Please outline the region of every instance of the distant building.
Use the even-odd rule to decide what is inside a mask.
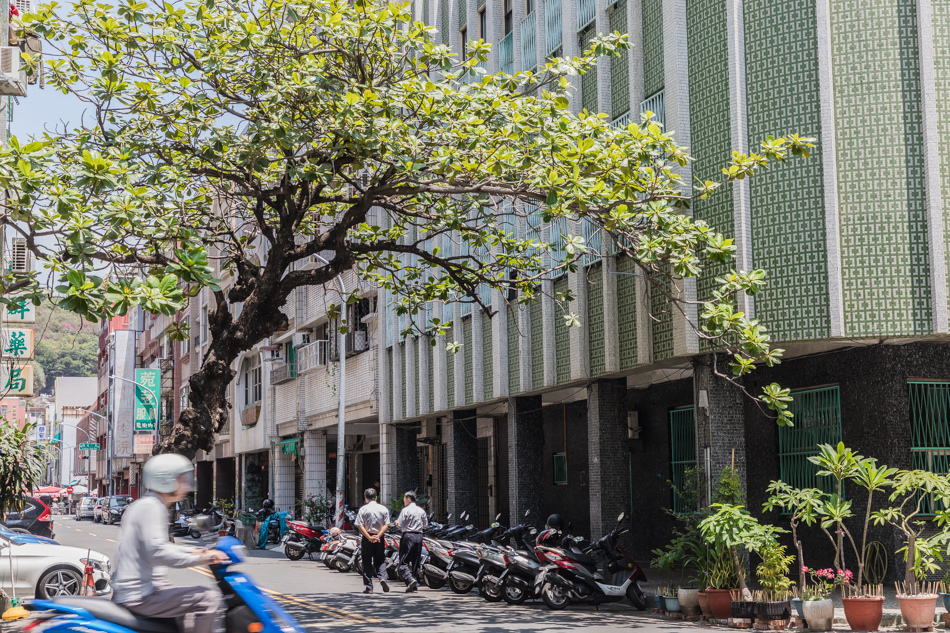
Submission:
[[[96,400],[96,377],[59,377],[55,379],[54,400],[54,433],[51,438],[60,444],[62,450],[59,452],[57,478],[52,483],[56,485],[68,485],[74,480],[75,464],[75,449],[77,445],[77,426],[83,415],[82,411],[94,405]]]
[[[27,417],[26,404],[23,399],[15,397],[9,397],[0,399],[0,417],[4,418],[9,422],[16,422],[17,428],[22,430],[27,422]]]

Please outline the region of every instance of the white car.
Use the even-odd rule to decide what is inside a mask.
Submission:
[[[92,579],[95,585],[95,594],[105,595],[111,592],[111,562],[105,555],[88,549],[60,545],[50,540],[28,535],[0,533],[0,587],[10,589],[11,557],[17,597],[46,599],[56,596],[80,594],[83,587],[84,571],[87,555],[93,568]]]

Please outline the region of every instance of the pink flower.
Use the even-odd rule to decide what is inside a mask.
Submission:
[[[807,566],[802,566],[801,570],[804,574],[805,573],[809,572],[809,568],[805,567]]]

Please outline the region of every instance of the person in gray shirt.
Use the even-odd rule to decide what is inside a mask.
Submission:
[[[362,535],[361,546],[362,570],[364,585],[364,593],[373,594],[373,576],[377,577],[384,592],[389,592],[389,587],[386,572],[385,542],[384,535],[389,526],[390,514],[386,507],[376,502],[377,492],[374,488],[367,488],[364,493],[365,505],[360,508],[355,521],[355,525]]]
[[[196,550],[177,545],[169,541],[168,524],[168,508],[185,497],[192,488],[194,465],[182,455],[165,454],[152,457],[143,468],[143,484],[149,493],[131,504],[123,516],[116,560],[116,569],[113,579],[113,601],[141,616],[163,618],[184,618],[184,633],[214,633],[215,623],[221,602],[220,592],[216,588],[196,587],[172,587],[165,578],[165,567],[179,568],[227,562],[229,556],[218,550]]]
[[[395,523],[402,533],[400,540],[399,553],[400,563],[398,569],[399,575],[405,583],[407,593],[413,592],[417,590],[423,541],[423,531],[428,528],[428,518],[424,510],[416,505],[416,493],[408,490],[404,495],[404,507],[401,511]]]

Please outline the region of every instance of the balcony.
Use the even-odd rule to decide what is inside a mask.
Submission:
[[[652,121],[662,126],[665,126],[665,101],[664,90],[661,90],[641,102],[640,109],[640,114],[649,111],[654,114]]]
[[[537,64],[536,33],[536,12],[532,12],[525,17],[521,23],[521,38],[522,70],[533,70]]]
[[[611,126],[617,129],[626,129],[626,128],[630,122],[630,115],[629,111],[619,116],[611,122]]]
[[[513,32],[509,32],[502,40],[499,46],[499,63],[501,72],[509,75],[513,74],[514,70],[513,43]]]
[[[563,34],[562,27],[562,0],[545,0],[545,17],[546,49],[546,55],[550,56],[561,47]]]
[[[596,7],[595,0],[579,0],[577,10],[578,11],[577,18],[577,30],[580,31],[595,21],[596,17]]]
[[[327,364],[328,348],[328,340],[318,340],[297,349],[297,368],[301,374]]]
[[[272,385],[281,384],[295,379],[297,375],[297,368],[296,363],[285,363],[276,366],[271,370],[270,379]]]

